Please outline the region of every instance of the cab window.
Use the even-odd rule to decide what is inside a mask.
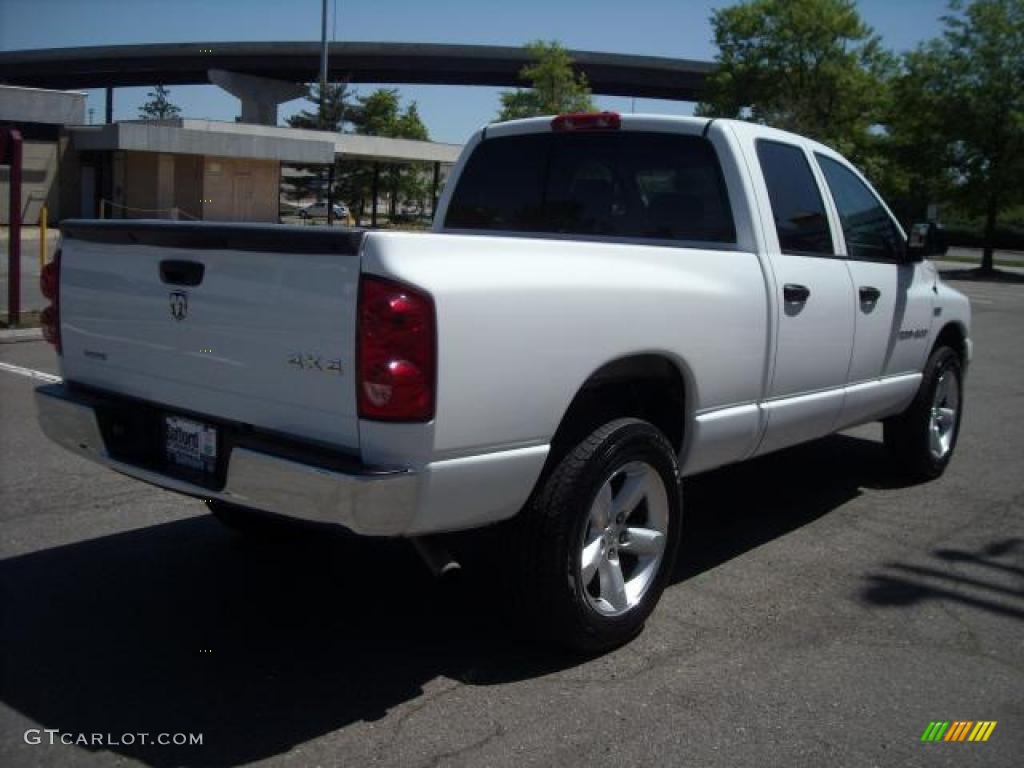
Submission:
[[[780,142],[760,139],[756,143],[756,150],[768,192],[781,252],[796,255],[834,255],[834,249],[828,220],[821,194],[804,152],[800,147]]]
[[[891,217],[873,193],[856,174],[837,161],[817,153],[816,158],[824,175],[839,214],[846,244],[847,253],[850,258],[877,261],[893,261],[902,237]]]

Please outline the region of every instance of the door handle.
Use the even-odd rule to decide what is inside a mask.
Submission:
[[[205,265],[199,262],[179,260],[165,260],[160,262],[160,277],[162,282],[173,285],[190,286],[196,286],[201,283],[204,275]]]
[[[786,303],[803,303],[807,301],[810,295],[810,289],[804,285],[794,284],[784,284],[784,299]]]
[[[859,296],[861,301],[865,303],[873,303],[877,302],[881,295],[881,291],[873,286],[861,286],[859,289]]]

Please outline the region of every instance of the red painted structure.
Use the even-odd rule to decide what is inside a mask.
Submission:
[[[15,327],[20,319],[20,283],[21,219],[22,215],[21,204],[23,144],[20,132],[13,128],[0,128],[0,165],[10,165],[9,184],[9,220],[8,269],[8,327]]]

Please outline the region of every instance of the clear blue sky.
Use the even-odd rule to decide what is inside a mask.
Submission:
[[[336,7],[336,40],[426,42],[519,45],[534,39],[557,39],[569,48],[711,60],[715,54],[709,22],[711,9],[733,3],[704,0],[519,0],[499,3],[482,0],[359,0],[328,0],[329,11]],[[278,41],[319,40],[321,0],[0,0],[0,50],[159,42]],[[480,87],[402,86],[403,98],[416,100],[433,139],[461,143],[473,129],[495,117],[499,89]],[[863,17],[882,37],[888,47],[901,52],[939,33],[945,0],[862,0],[858,5]],[[171,88],[172,98],[188,116],[232,121],[239,110],[238,101],[212,86],[178,86]],[[134,118],[147,89],[129,88],[115,90],[115,119]],[[638,99],[636,111],[690,114],[693,106],[684,103]],[[104,102],[102,92],[90,92],[88,106],[94,109],[96,122],[102,121]],[[608,97],[597,100],[605,108],[630,111],[630,99]],[[300,100],[283,106],[281,118],[304,106]]]

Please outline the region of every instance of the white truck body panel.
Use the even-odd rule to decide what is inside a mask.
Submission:
[[[62,270],[63,355],[61,360],[62,376],[77,383],[181,409],[211,414],[271,430],[357,449],[358,427],[352,378],[359,260],[356,256],[191,249],[65,240]],[[177,320],[171,312],[169,295],[177,289],[160,281],[160,261],[186,259],[206,266],[201,285],[187,288],[187,316]],[[290,362],[295,355],[318,358],[322,369],[335,360],[341,369],[320,370]]]
[[[674,360],[686,378],[691,408],[701,413],[758,399],[766,360],[764,325],[767,303],[756,255],[737,251],[682,249],[648,245],[554,240],[501,237],[502,258],[493,260],[482,254],[496,241],[483,236],[382,233],[369,236],[364,247],[365,268],[371,273],[390,276],[426,288],[436,299],[438,308],[439,372],[437,412],[430,441],[423,446],[429,456],[451,457],[547,442],[582,382],[605,363],[633,355],[654,353]],[[395,450],[396,441],[385,436],[378,445],[373,434],[363,435],[363,452],[375,461]],[[698,327],[716,329],[713,335],[692,333]],[[722,355],[721,344],[728,343],[730,354]]]
[[[826,156],[857,172],[830,149],[791,134],[733,121],[623,115],[621,130],[706,136],[717,155],[735,229],[735,243],[699,243],[633,238],[446,229],[446,215],[469,159],[483,142],[550,131],[549,117],[489,126],[471,138],[442,195],[432,233],[367,232],[352,253],[182,248],[65,240],[61,282],[62,374],[74,384],[345,451],[370,467],[393,468],[397,476],[347,476],[343,468],[315,467],[246,446],[222,489],[200,489],[109,458],[87,402],[48,404],[43,428],[62,444],[134,476],[182,491],[276,511],[291,502],[295,517],[334,519],[363,534],[416,535],[481,526],[515,515],[534,489],[567,408],[597,369],[624,358],[653,354],[675,366],[685,387],[680,456],[683,473],[689,475],[903,411],[918,389],[922,367],[941,330],[953,324],[967,337],[970,309],[965,298],[942,283],[931,263],[882,263],[850,257],[837,205],[815,157]],[[436,310],[436,403],[431,421],[400,424],[357,417],[356,318],[360,275],[375,275],[408,284],[430,295]],[[763,139],[798,147],[807,158],[821,195],[835,253],[813,256],[783,252],[755,144]],[[201,284],[188,289],[188,319],[175,319],[158,269],[164,260],[200,262],[206,270]],[[805,302],[787,302],[787,285],[810,289]],[[857,296],[864,286],[879,290],[878,300],[866,304]],[[290,497],[281,485],[306,482],[305,490]]]

